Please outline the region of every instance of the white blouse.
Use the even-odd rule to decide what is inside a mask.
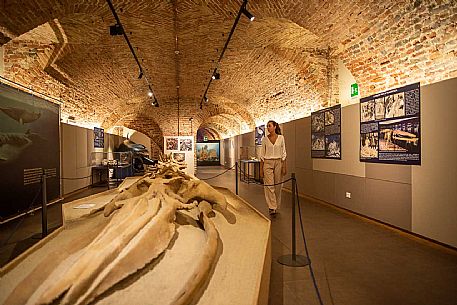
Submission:
[[[278,137],[274,145],[267,136],[263,137],[262,141],[262,145],[260,154],[260,158],[262,161],[266,159],[281,159],[284,161],[286,158],[286,151],[284,137],[283,135],[278,135]]]

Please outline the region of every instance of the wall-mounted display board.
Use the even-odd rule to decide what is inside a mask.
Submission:
[[[220,141],[216,140],[214,141],[209,141],[201,143],[196,143],[196,149],[197,165],[201,166],[212,165],[216,165],[216,166],[220,165]]]
[[[0,220],[3,220],[41,205],[42,200],[41,189],[41,176],[44,169],[47,177],[47,198],[49,202],[60,197],[60,143],[59,138],[60,106],[56,104],[0,83],[0,172],[2,176],[0,180]]]
[[[104,148],[104,129],[102,128],[94,127],[94,148]]]
[[[360,99],[360,161],[367,162],[401,164],[416,165],[421,165],[420,122],[420,84],[417,83],[380,93]]]
[[[179,162],[186,162],[187,166],[185,172],[189,174],[194,174],[194,140],[192,136],[164,136],[164,154],[167,155],[171,154],[174,159]]]
[[[255,128],[255,145],[262,145],[262,139],[265,135],[265,125],[261,125]]]
[[[312,158],[341,159],[341,104],[324,109],[311,113],[311,154]]]

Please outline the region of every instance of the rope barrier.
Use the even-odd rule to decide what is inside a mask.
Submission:
[[[17,231],[22,223],[24,221],[25,217],[28,213],[27,212],[25,213],[24,213],[21,219],[16,225],[14,229],[13,229],[11,233],[5,241],[0,247],[1,248],[7,245],[12,237]],[[40,183],[40,187],[36,193],[31,203],[27,209],[27,211],[29,211],[33,206],[38,196],[41,192],[41,185]]]
[[[88,176],[84,177],[72,178],[64,178],[62,177],[59,179],[64,180],[77,180],[84,179],[92,177],[93,176]]]
[[[209,178],[199,179],[202,180],[210,180],[222,175],[233,169],[236,165],[236,164],[234,165],[230,168],[223,172],[215,176]]]
[[[298,185],[299,184],[295,183],[296,195],[299,214],[299,216],[301,231],[305,249],[306,255],[310,261],[309,266],[310,273],[317,296],[320,304],[323,305],[323,303],[317,284],[312,266],[311,261],[311,260],[308,249],[304,231],[302,217],[300,203],[299,198]]]

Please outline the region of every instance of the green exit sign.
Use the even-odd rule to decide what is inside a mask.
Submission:
[[[359,95],[359,91],[358,84],[356,83],[352,84],[351,85],[351,97],[354,97]]]

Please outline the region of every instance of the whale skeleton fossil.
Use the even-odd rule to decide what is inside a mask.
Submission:
[[[85,247],[64,259],[56,269],[28,299],[27,304],[50,304],[59,299],[59,304],[89,304],[113,286],[143,268],[167,249],[176,231],[175,219],[177,210],[198,208],[200,222],[206,234],[205,243],[198,266],[188,280],[175,295],[169,304],[178,305],[188,304],[196,295],[205,282],[217,255],[218,241],[218,231],[209,216],[214,215],[212,205],[217,205],[218,209],[227,209],[227,202],[224,196],[204,182],[186,175],[173,163],[161,163],[156,176],[146,175],[127,188],[121,188],[113,199],[103,207],[92,210],[92,214],[100,213],[103,208],[105,217],[109,217],[108,223],[94,239]],[[15,304],[20,298],[14,295],[22,290],[17,287],[4,304]],[[19,285],[26,285],[29,280],[26,276]]]

